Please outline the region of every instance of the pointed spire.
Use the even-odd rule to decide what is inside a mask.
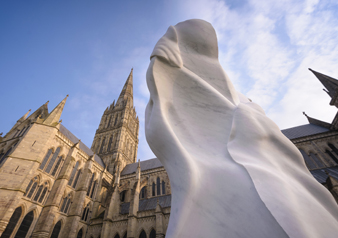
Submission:
[[[132,68],[130,73],[119,96],[118,101],[117,99],[116,105],[121,105],[122,102],[126,102],[128,98],[131,98],[129,106],[133,107],[133,68]]]
[[[52,111],[47,117],[44,121],[43,124],[52,125],[57,125],[60,119],[64,106],[69,95],[67,95]]]
[[[323,74],[315,71],[309,68],[310,71],[314,74],[327,90],[323,90],[326,91],[328,93],[331,98],[333,98],[338,90],[338,80]]]
[[[27,113],[22,116],[19,120],[20,120],[24,121],[27,117],[28,115],[31,111],[31,109],[29,109]]]

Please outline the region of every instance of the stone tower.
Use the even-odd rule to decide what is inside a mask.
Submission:
[[[104,112],[97,130],[91,147],[92,151],[100,156],[103,160],[107,167],[107,169],[112,175],[116,171],[120,171],[128,164],[136,162],[138,143],[139,120],[133,105],[133,69],[132,69],[115,105],[115,100]]]

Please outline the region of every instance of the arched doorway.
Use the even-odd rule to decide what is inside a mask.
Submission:
[[[58,238],[61,228],[61,221],[58,221],[55,225],[54,227],[50,238]]]
[[[15,236],[15,238],[25,238],[34,219],[34,212],[32,211],[27,214],[26,215],[23,220]]]
[[[23,208],[20,207],[16,208],[9,221],[6,228],[1,237],[2,238],[8,238],[10,237],[18,222],[22,213],[22,209]]]

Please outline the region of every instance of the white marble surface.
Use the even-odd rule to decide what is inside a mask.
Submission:
[[[211,24],[202,20],[189,20],[169,27],[168,31],[158,42],[153,51],[147,74],[147,82],[150,93],[150,99],[146,111],[146,135],[148,143],[167,171],[171,182],[172,196],[171,215],[166,237],[170,238],[223,237],[236,238],[240,237],[261,238],[289,237],[300,238],[323,237],[338,238],[338,211],[336,203],[330,193],[314,179],[307,169],[299,151],[280,131],[276,124],[268,118],[260,107],[236,91],[218,61],[218,50],[216,34]]]

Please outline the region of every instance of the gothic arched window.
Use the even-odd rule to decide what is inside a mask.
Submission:
[[[57,158],[61,148],[59,147],[58,147],[50,160],[46,168],[45,167],[45,172],[47,173],[51,173],[50,172]]]
[[[92,176],[88,186],[87,192],[87,196],[89,196],[92,188],[95,174],[92,174]]]
[[[95,193],[95,190],[97,185],[97,181],[94,181],[92,188],[92,190],[90,194],[90,198],[93,198]]]
[[[120,238],[119,234],[117,234],[113,237],[116,238]]]
[[[36,188],[38,185],[38,178],[37,176],[33,178],[28,185],[26,189],[26,192],[24,196],[27,196],[27,198],[31,198],[36,189]]]
[[[153,181],[152,188],[152,196],[155,196],[155,183]]]
[[[47,153],[44,158],[42,162],[39,167],[39,169],[43,169],[44,168],[52,153],[52,149],[49,149],[47,152]]]
[[[55,177],[57,176],[59,167],[62,167],[60,166],[63,162],[64,161],[63,156],[59,156],[58,160],[57,161],[51,174],[51,175]]]
[[[46,181],[43,185],[42,183],[40,186],[39,185],[37,191],[33,197],[33,201],[35,201],[41,203],[43,202],[46,194],[48,190],[48,184]]]
[[[115,117],[114,127],[117,123],[118,119],[118,113]]]
[[[103,138],[101,145],[101,147],[99,152],[100,154],[104,151],[103,150],[105,143],[105,138]]]
[[[150,233],[149,238],[156,238],[156,232],[153,228]]]
[[[80,229],[77,235],[77,238],[82,238],[83,233],[82,229]]]
[[[75,189],[78,182],[80,176],[82,172],[82,171],[80,168],[76,173],[75,179],[72,185],[73,188]]]
[[[66,213],[67,215],[70,206],[71,204],[71,196],[69,193],[67,197],[63,198],[61,207],[60,212]]]
[[[108,147],[107,151],[110,151],[111,150],[111,146],[113,141],[113,135],[112,135],[109,140],[108,145]]]
[[[166,182],[162,181],[162,194],[165,195],[166,193],[165,183]]]
[[[26,215],[23,220],[15,236],[15,238],[25,238],[34,219],[34,212],[32,211],[27,214]]]
[[[142,230],[139,236],[139,238],[147,238],[146,234],[144,230]]]
[[[110,116],[109,119],[107,126],[107,129],[109,127],[111,122],[112,116]]]
[[[123,202],[125,201],[125,196],[127,191],[125,190],[121,192],[120,195],[120,201]]]
[[[22,208],[21,207],[17,207],[19,208],[16,208],[9,221],[6,227],[6,228],[2,234],[1,238],[8,238],[10,237],[18,222],[21,216],[22,212]]]
[[[57,222],[54,227],[50,238],[58,238],[61,228],[61,220]]]
[[[76,163],[71,173],[68,183],[69,186],[71,186],[73,182],[75,174],[77,171],[78,165],[79,167],[79,162],[76,162]]]
[[[330,152],[332,151],[327,150],[325,151],[338,165],[338,161],[337,158]]]
[[[123,237],[123,238],[127,238],[127,232],[126,232]]]
[[[157,179],[157,195],[161,195],[161,192],[160,188],[161,184],[159,176]]]
[[[90,205],[88,202],[87,206],[83,209],[81,220],[86,221],[87,221],[88,215],[90,209]]]
[[[140,199],[142,199],[146,198],[146,186],[145,186],[141,189],[140,194]]]

